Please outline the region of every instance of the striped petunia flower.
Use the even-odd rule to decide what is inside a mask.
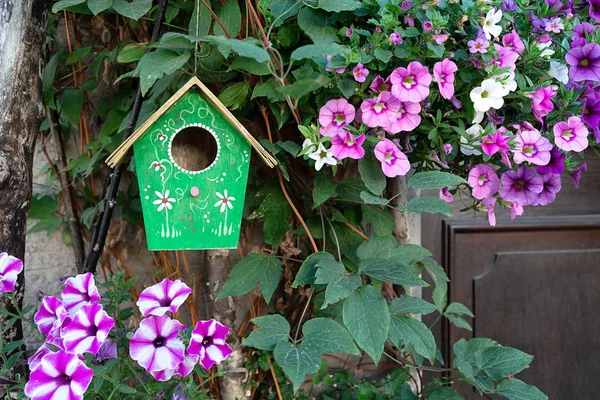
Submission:
[[[38,327],[39,331],[47,337],[51,332],[64,325],[68,324],[70,321],[69,315],[64,306],[63,302],[55,296],[44,296],[40,307],[34,316],[34,321]]]
[[[105,312],[100,304],[89,304],[81,307],[78,312],[74,315],[73,320],[67,327],[62,330],[62,336],[64,343],[65,349],[76,354],[82,354],[86,352],[97,354],[100,348],[107,338],[111,329],[112,329],[116,322]]]
[[[93,370],[87,367],[77,355],[66,351],[62,350],[55,353],[50,353],[44,356],[37,366],[32,370],[29,380],[25,386],[24,391],[25,395],[34,400],[62,399],[69,400],[78,400],[82,399],[93,377]]]
[[[98,302],[101,298],[97,288],[92,273],[85,273],[66,279],[65,286],[61,294],[62,299],[65,307],[71,317],[84,305]]]
[[[190,344],[188,348],[188,353],[192,355],[198,355],[202,366],[205,370],[209,370],[213,365],[218,364],[227,358],[233,351],[225,341],[226,336],[229,332],[229,328],[213,319],[205,321],[199,320],[192,332]]]
[[[185,329],[185,325],[164,315],[162,316],[152,316],[142,320],[139,327],[130,341],[130,357],[135,360],[148,372],[168,370],[173,370],[184,360],[185,352],[185,346],[182,340],[178,336],[180,330]]]
[[[22,272],[23,268],[23,262],[19,259],[15,257],[11,256],[4,252],[0,253],[0,294],[4,293],[11,292],[15,289],[15,286],[18,275]]]
[[[144,289],[140,295],[136,304],[144,317],[151,315],[162,316],[168,311],[175,313],[184,302],[192,291],[186,284],[179,280],[172,281],[166,278],[159,283]]]
[[[199,356],[195,355],[191,355],[186,353],[184,358],[182,362],[174,369],[168,369],[157,371],[152,371],[148,372],[153,376],[153,378],[158,381],[166,381],[170,380],[174,376],[179,376],[183,378],[190,374],[193,370],[199,359]]]

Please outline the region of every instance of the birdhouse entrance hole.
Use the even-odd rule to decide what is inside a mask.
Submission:
[[[212,133],[200,127],[194,126],[183,128],[174,136],[171,147],[171,154],[175,162],[183,169],[194,172],[201,171],[207,168],[215,161],[218,151],[217,143]]]

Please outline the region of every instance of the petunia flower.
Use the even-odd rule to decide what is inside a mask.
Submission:
[[[402,38],[398,32],[392,32],[394,33],[390,34],[389,39],[390,43],[395,46],[403,43],[403,42]]]
[[[396,118],[388,125],[383,127],[389,134],[395,134],[404,131],[410,132],[420,125],[421,121],[421,117],[419,114],[421,111],[421,107],[420,103],[406,102],[401,102],[398,108]]]
[[[80,400],[82,399],[93,377],[93,370],[87,367],[84,363],[77,355],[62,350],[55,353],[50,353],[44,356],[41,361],[31,372],[29,380],[26,384],[24,390],[25,395],[34,400],[52,400],[57,399]]]
[[[581,22],[573,27],[572,32],[571,30],[572,36],[571,38],[573,41],[581,39],[587,39],[585,38],[591,36],[594,34],[595,28],[593,25],[587,22]]]
[[[501,34],[502,28],[501,26],[497,25],[502,19],[502,11],[493,8],[489,10],[484,19],[482,26],[483,31],[487,39],[490,40],[492,36],[496,38]]]
[[[554,104],[552,100],[557,94],[556,90],[558,90],[556,86],[551,85],[549,86],[540,88],[535,91],[531,94],[532,111],[535,117],[538,121],[543,122],[543,118],[549,114],[554,108]]]
[[[97,354],[100,348],[108,336],[110,331],[115,326],[115,321],[105,312],[100,304],[89,304],[81,307],[74,316],[72,321],[67,327],[62,330],[62,336],[65,349],[76,354],[82,354],[88,352],[93,354]]]
[[[496,218],[494,210],[495,205],[497,201],[497,199],[493,197],[488,197],[490,198],[485,198],[482,200],[482,204],[486,207],[488,219],[490,226],[495,226],[496,224]]]
[[[353,32],[353,30],[354,29],[351,28],[347,29],[345,33],[346,37],[350,38]]]
[[[400,67],[395,69],[390,76],[390,79],[392,83],[392,94],[398,99],[403,102],[419,102],[425,99],[429,94],[429,85],[431,84],[432,78],[427,67],[413,60],[406,68]]]
[[[117,358],[117,343],[109,338],[107,338],[101,346],[96,356],[96,359],[99,363],[109,359]]]
[[[398,176],[404,176],[410,169],[410,164],[406,156],[393,142],[386,138],[385,138],[376,145],[374,150],[376,158],[380,161],[384,175],[391,178]]]
[[[85,273],[66,279],[65,286],[61,293],[61,296],[64,306],[72,317],[83,305],[99,302],[101,298],[97,288],[92,273]]]
[[[358,63],[353,70],[353,75],[355,80],[360,83],[365,82],[366,78],[369,74],[369,71],[366,67],[365,69],[362,63]]]
[[[468,182],[472,188],[472,195],[477,199],[482,199],[493,196],[498,190],[500,185],[500,181],[494,169],[490,165],[484,164],[479,164],[470,170],[468,178]]]
[[[513,201],[510,208],[511,218],[511,220],[513,220],[517,217],[515,216],[520,216],[522,215],[524,211],[523,206],[518,203],[519,202]]]
[[[451,192],[450,194],[450,190],[449,187],[445,187],[441,189],[440,188],[439,197],[439,198],[447,202],[448,203],[452,203],[453,201],[453,196]]]
[[[48,354],[53,353],[58,350],[64,350],[63,342],[61,338],[51,336],[44,342],[28,360],[28,367],[31,372],[42,360],[44,356]]]
[[[331,151],[334,157],[340,160],[347,158],[356,159],[360,159],[364,157],[365,151],[362,146],[365,139],[365,135],[355,136],[346,131],[341,135],[332,136],[332,141]]]
[[[563,29],[564,31],[564,26],[560,18],[553,18],[553,19],[547,22],[546,23],[545,29],[547,32],[560,33]]]
[[[537,48],[541,53],[540,52],[540,57],[544,58],[542,57],[552,56],[555,52],[551,47],[553,42],[549,41],[547,42],[538,42],[535,44]]]
[[[589,15],[597,20],[600,20],[600,1],[598,0],[587,0],[587,1],[589,5]]]
[[[164,315],[162,316],[151,316],[141,321],[139,327],[130,341],[130,356],[134,360],[148,372],[154,371],[173,370],[183,361],[185,354],[185,346],[183,342],[179,337],[179,331],[186,328],[183,324]]]
[[[321,143],[317,149],[313,152],[307,156],[315,161],[315,169],[318,171],[322,169],[323,165],[327,164],[330,165],[336,165],[338,161],[334,158],[330,149],[326,149],[322,143]]]
[[[543,183],[543,187],[542,191],[538,195],[537,200],[531,205],[538,206],[536,205],[546,206],[553,202],[556,198],[557,194],[561,189],[561,182],[560,175],[556,174],[547,174],[541,176]]]
[[[163,369],[165,370],[153,371],[149,371],[149,372],[155,380],[163,382],[169,381],[173,376],[175,371],[174,369]]]
[[[483,152],[489,156],[492,156],[497,153],[500,153],[505,164],[510,168],[511,164],[507,156],[507,152],[510,150],[510,146],[507,144],[510,139],[510,136],[505,136],[502,134],[507,132],[505,128],[503,126],[493,134],[489,134],[482,140],[481,145]]]
[[[600,97],[593,96],[587,98],[585,102],[584,106],[582,110],[582,120],[592,128],[593,130],[597,130],[600,124]]]
[[[566,157],[565,153],[561,153],[555,146],[551,152],[550,160],[547,164],[542,166],[538,165],[535,168],[537,173],[541,175],[552,174],[560,174],[564,172],[565,166],[565,161]]]
[[[439,33],[439,30],[438,33],[434,34],[433,37],[434,41],[438,44],[440,45],[444,43],[448,40],[449,36],[447,33]]]
[[[433,72],[435,80],[438,84],[439,89],[441,94],[443,98],[448,99],[452,98],[454,94],[454,73],[458,71],[456,64],[447,58],[442,61],[438,62],[434,65]]]
[[[600,82],[600,46],[596,43],[589,43],[581,47],[575,47],[568,51],[565,57],[566,61],[570,66],[569,77],[576,82],[579,82],[587,80],[596,82]]]
[[[471,40],[466,43],[468,44],[470,53],[474,54],[479,52],[479,53],[483,54],[488,52],[487,48],[489,47],[490,43],[489,41],[484,38],[486,37],[479,37],[474,40]]]
[[[229,332],[229,328],[213,319],[208,320],[199,320],[192,332],[190,343],[188,349],[188,354],[192,356],[199,356],[200,363],[205,370],[209,370],[213,365],[217,365],[224,360],[232,353],[231,347],[224,341]]]
[[[65,308],[63,302],[55,296],[44,296],[39,309],[34,316],[34,321],[41,333],[47,336],[58,327],[62,325],[65,319],[69,318],[69,314]]]
[[[333,136],[340,133],[344,130],[344,127],[353,121],[355,117],[355,108],[345,99],[342,98],[330,100],[319,110],[319,124],[321,125],[320,132],[322,136]]]
[[[501,9],[504,13],[517,10],[518,8],[517,4],[512,0],[503,0]]]
[[[486,112],[492,108],[499,109],[504,105],[504,97],[506,92],[502,84],[493,79],[486,79],[481,84],[481,86],[473,88],[470,93],[470,97],[474,105],[475,110],[479,112]]]
[[[173,281],[165,277],[161,282],[151,286],[145,289],[140,293],[139,298],[136,304],[138,306],[143,317],[150,315],[162,316],[169,311],[174,314],[187,298],[192,291],[185,283],[178,279]]]
[[[573,180],[573,181],[575,188],[579,188],[579,184],[581,177],[581,173],[583,172],[587,172],[587,162],[584,162],[584,163],[572,170],[570,175]]]
[[[514,154],[513,158],[516,163],[520,164],[526,161],[527,162],[538,165],[546,165],[550,160],[550,152],[553,147],[549,140],[542,136],[538,130],[530,130],[528,131],[524,131],[518,134],[514,141],[516,147],[512,150]]]
[[[481,141],[477,140],[484,131],[483,127],[479,123],[475,123],[474,125],[464,131],[469,135],[469,138],[461,135],[459,140],[461,153],[462,153],[468,156],[474,155],[477,156],[481,155],[481,151],[476,148],[481,146]]]
[[[174,371],[175,375],[178,375],[184,378],[190,374],[199,360],[199,355],[192,355],[186,352],[184,359],[178,366]]]
[[[220,212],[223,213],[227,208],[231,210],[233,209],[233,204],[231,203],[237,199],[233,196],[229,196],[227,189],[225,189],[222,194],[218,192],[214,193],[219,199],[218,201],[214,203],[214,207],[220,207]]]
[[[550,61],[550,67],[548,71],[547,70],[548,75],[554,78],[558,81],[566,85],[569,81],[568,73],[569,69],[565,65],[560,63],[556,61]]]
[[[385,80],[379,75],[378,74],[369,86],[370,89],[375,92],[378,93],[389,91],[391,86],[390,82],[389,77]]]
[[[512,32],[507,34],[502,37],[502,43],[504,47],[512,49],[518,53],[522,54],[525,48],[524,44],[517,32],[517,31],[513,29]]]
[[[422,27],[424,32],[428,32],[432,31],[433,27],[433,23],[430,21],[425,21],[422,23]]]
[[[561,121],[556,124],[553,129],[555,139],[555,143],[557,147],[565,151],[572,151],[579,152],[585,150],[588,146],[588,136],[589,132],[580,118],[576,116],[572,116],[568,118],[567,122]]]
[[[167,210],[171,210],[174,208],[173,207],[171,203],[177,202],[175,198],[169,197],[171,191],[167,189],[164,193],[164,194],[158,191],[155,191],[155,195],[159,198],[158,199],[153,201],[153,205],[158,205],[157,211],[161,211],[166,208]]]
[[[520,56],[516,51],[511,48],[507,47],[500,46],[499,44],[494,44],[494,48],[498,54],[498,58],[493,59],[500,69],[508,67],[510,72],[513,72],[516,68],[516,62]]]
[[[502,186],[500,190],[500,195],[504,201],[516,202],[523,206],[531,205],[535,203],[539,194],[543,189],[543,181],[541,177],[535,174],[535,172],[530,168],[526,166],[521,166],[517,171],[511,170],[504,173],[501,177],[501,182]]]
[[[15,257],[9,255],[5,252],[0,253],[0,254],[0,294],[10,292],[12,292],[15,288],[16,283],[18,275],[23,271],[23,261]]]
[[[361,117],[363,123],[370,127],[385,127],[392,123],[396,118],[398,110],[400,106],[400,101],[389,92],[383,92],[378,95],[377,99],[368,99],[364,100],[360,107],[362,113]]]

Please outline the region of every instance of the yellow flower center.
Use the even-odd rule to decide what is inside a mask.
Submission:
[[[410,89],[416,83],[413,76],[408,76],[403,80],[402,84],[408,89]]]
[[[373,110],[377,113],[381,113],[382,111],[386,109],[386,107],[385,103],[381,102],[378,102],[380,103],[376,103],[373,107]]]
[[[573,137],[574,135],[572,130],[569,129],[562,132],[561,137],[565,139],[569,139]]]
[[[579,62],[579,66],[585,67],[589,66],[589,60],[587,59],[583,59]]]

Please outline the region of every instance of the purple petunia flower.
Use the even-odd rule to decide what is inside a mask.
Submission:
[[[455,80],[454,73],[458,71],[456,64],[447,58],[442,61],[438,62],[434,65],[433,72],[435,80],[438,84],[441,96],[446,99],[450,99],[454,94],[454,78]]]
[[[185,354],[185,345],[179,337],[179,331],[186,328],[183,324],[164,315],[162,316],[151,316],[141,321],[139,327],[130,341],[130,354],[131,358],[137,361],[139,365],[149,372],[156,371],[173,370],[183,361]]]
[[[445,187],[441,189],[440,188],[439,196],[440,198],[448,203],[452,203],[453,199],[453,196],[451,192],[450,194],[450,189],[449,187]]]
[[[403,40],[401,36],[398,32],[392,32],[394,33],[390,34],[389,39],[390,43],[395,46],[403,43]]]
[[[147,288],[142,291],[136,304],[144,317],[151,315],[161,316],[169,311],[174,314],[187,298],[192,291],[185,283],[178,279],[173,281],[165,277],[161,282]]]
[[[512,32],[507,34],[502,37],[502,43],[505,48],[509,48],[515,51],[520,54],[524,51],[525,47],[523,42],[518,34],[516,30],[513,29]]]
[[[74,400],[78,400],[82,399],[93,377],[93,370],[87,367],[77,355],[62,350],[55,353],[51,353],[44,356],[39,364],[32,370],[29,380],[25,386],[24,393],[33,400],[50,400],[55,399]]]
[[[511,170],[504,173],[501,178],[502,186],[500,190],[500,195],[504,201],[516,202],[523,206],[534,204],[537,200],[538,195],[543,191],[543,181],[541,177],[536,175],[532,168],[525,166],[521,166],[517,171]]]
[[[510,139],[510,136],[505,136],[502,134],[507,132],[505,128],[503,126],[493,134],[488,134],[482,141],[481,145],[483,152],[489,156],[492,156],[497,153],[500,153],[502,158],[506,165],[510,168],[511,164],[507,156],[507,152],[510,150],[510,146],[507,144]]]
[[[85,273],[67,279],[65,283],[65,287],[61,293],[62,300],[65,307],[68,312],[72,316],[84,305],[98,302],[101,298],[97,288],[92,273]]]
[[[353,75],[355,80],[360,83],[365,82],[366,78],[369,74],[369,70],[368,69],[364,67],[362,63],[358,63],[354,69],[353,70]]]
[[[478,52],[484,54],[482,53],[487,53],[487,48],[489,47],[490,43],[485,37],[484,35],[473,40],[468,41],[467,45],[469,46],[469,51],[474,54]]]
[[[365,140],[365,135],[355,136],[346,131],[343,134],[332,137],[331,144],[331,151],[334,157],[340,160],[347,158],[356,159],[360,159],[364,157],[365,151],[362,146],[362,145]]]
[[[584,107],[582,111],[582,120],[591,127],[595,134],[595,136],[600,124],[600,97],[587,97]]]
[[[213,319],[208,320],[199,320],[193,331],[188,349],[188,354],[193,356],[196,355],[200,357],[200,363],[205,370],[209,370],[213,365],[217,365],[228,357],[232,351],[228,344],[224,341],[229,332],[229,328]]]
[[[392,94],[402,102],[419,102],[425,99],[429,94],[429,85],[431,84],[432,78],[427,67],[413,60],[407,67],[408,68],[400,67],[395,69],[390,76],[390,79],[392,83]]]
[[[574,183],[575,188],[578,188],[581,177],[581,173],[583,172],[587,172],[587,162],[584,162],[584,163],[572,170],[571,175],[572,178]]]
[[[351,28],[347,29],[345,33],[346,37],[350,38],[353,32],[353,30],[354,29]]]
[[[430,32],[433,28],[433,23],[430,21],[426,21],[422,23],[422,27],[425,33],[426,32]]]
[[[510,0],[503,0],[501,9],[503,13],[504,13],[517,10],[518,6],[517,5],[514,1]]]
[[[565,151],[572,151],[579,152],[585,150],[588,146],[588,136],[589,132],[580,118],[576,116],[569,117],[567,122],[561,121],[556,124],[553,129],[556,146]]]
[[[575,47],[568,51],[565,58],[567,63],[570,65],[569,77],[574,81],[579,82],[587,80],[591,81],[600,82],[600,46],[596,43],[589,43],[581,47]]]
[[[598,0],[587,0],[587,1],[589,5],[589,15],[597,20],[600,20],[600,1]]]
[[[74,316],[72,321],[62,332],[65,349],[76,354],[82,354],[86,352],[97,354],[101,346],[107,338],[110,331],[116,322],[105,312],[100,304],[90,304],[82,306]]]
[[[518,134],[514,141],[516,147],[512,150],[514,154],[513,158],[516,163],[520,164],[526,161],[533,164],[540,165],[546,165],[550,160],[550,152],[553,147],[549,140],[542,136],[538,130],[527,130]]]
[[[368,99],[364,100],[360,107],[362,114],[361,113],[362,122],[368,126],[373,128],[376,127],[383,127],[387,126],[396,120],[397,113],[400,106],[400,101],[389,92],[383,92],[378,95],[377,99]]]
[[[388,125],[383,127],[389,134],[395,134],[404,131],[410,132],[420,125],[421,121],[421,117],[419,114],[421,111],[421,107],[420,103],[406,102],[401,102],[398,108],[396,118]]]
[[[552,174],[560,174],[564,171],[565,167],[565,160],[566,156],[565,153],[561,153],[558,148],[554,147],[551,152],[551,157],[549,163],[543,166],[537,165],[535,168],[537,173],[541,175]]]
[[[99,363],[109,359],[117,358],[117,343],[111,339],[107,338],[102,345],[99,350],[96,356],[96,359]]]
[[[5,251],[0,254],[0,294],[10,292],[12,292],[15,288],[16,283],[18,275],[22,272],[23,268],[23,261],[15,257],[8,255]]]
[[[486,207],[487,211],[488,219],[490,226],[495,226],[496,224],[496,218],[494,210],[495,204],[496,206],[497,199],[493,197],[488,197],[490,198],[485,198],[482,200],[482,204]]]
[[[572,32],[572,39],[573,41],[584,38],[585,40],[586,36],[590,36],[594,34],[595,29],[593,25],[587,22],[582,22],[576,25],[575,25],[571,32]]]
[[[58,327],[62,326],[63,322],[70,317],[61,300],[54,296],[44,296],[40,308],[34,316],[34,321],[38,327],[39,331],[43,334],[47,336]]]
[[[514,71],[516,67],[516,62],[520,56],[518,52],[513,49],[513,48],[501,46],[498,44],[494,44],[494,47],[500,57],[493,59],[498,66],[498,68],[503,68],[508,67],[510,72]]]
[[[551,100],[557,95],[557,86],[552,86],[543,87],[538,89],[531,94],[532,111],[534,115],[537,120],[543,123],[543,118],[549,114],[554,108],[554,104]]]
[[[341,98],[339,99],[333,99],[328,101],[319,111],[319,123],[321,126],[320,131],[321,135],[330,137],[343,132],[345,126],[354,121],[355,115],[355,108],[345,99]]]
[[[468,178],[468,182],[472,188],[472,195],[477,199],[484,199],[492,196],[498,191],[500,181],[494,169],[490,165],[484,164],[479,164],[470,170]]]
[[[561,189],[561,182],[560,175],[556,174],[547,174],[541,176],[543,183],[543,190],[539,194],[536,202],[531,205],[538,206],[536,205],[546,206],[553,202],[556,198],[557,194]]]

